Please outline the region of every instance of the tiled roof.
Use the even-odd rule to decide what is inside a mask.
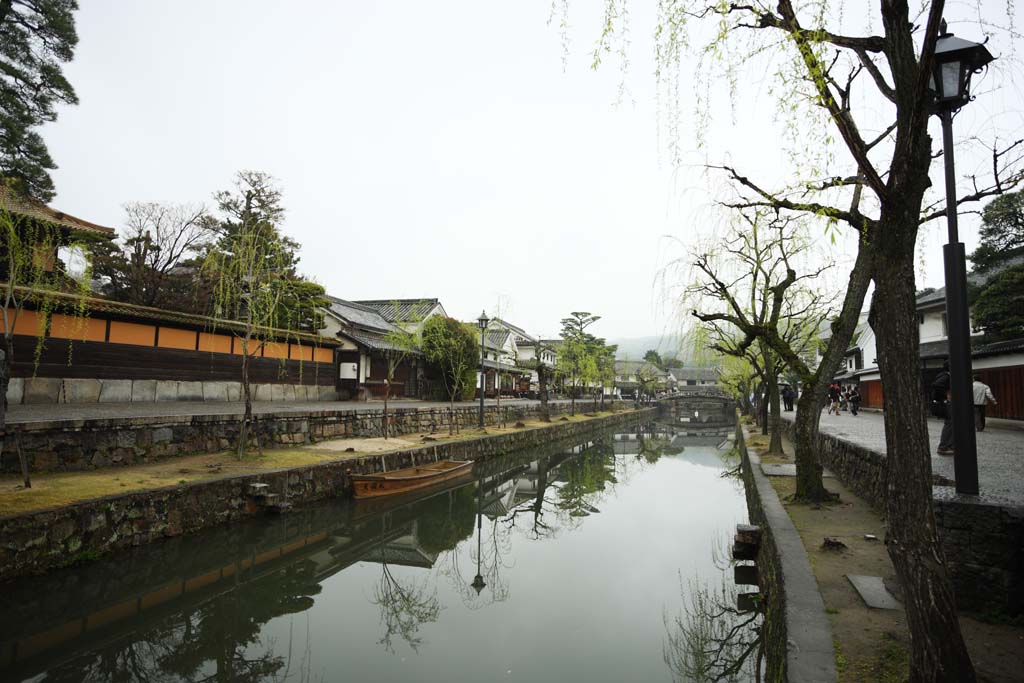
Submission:
[[[95,224],[51,208],[39,201],[24,195],[1,183],[0,184],[0,209],[32,219],[45,222],[75,231],[84,232],[109,238],[115,237],[115,229]]]
[[[1008,353],[1015,353],[1024,350],[1024,338],[1001,341],[989,341],[984,336],[971,339],[972,357],[978,357],[998,355]],[[948,356],[948,339],[938,340],[938,341],[923,343],[919,345],[919,357],[925,359],[944,358]]]
[[[491,324],[508,330],[515,335],[518,343],[523,344],[528,341],[532,343],[537,341],[536,337],[529,334],[523,329],[504,320],[499,318],[496,318],[491,321]]]
[[[383,335],[375,334],[361,331],[355,332],[342,331],[340,334],[351,339],[357,343],[369,349],[382,351],[391,350],[396,350],[401,351],[401,348],[390,341]],[[407,351],[412,355],[419,355],[419,351]]]
[[[427,316],[439,303],[438,298],[423,298],[421,299],[393,299],[361,300],[353,302],[374,309],[389,322],[397,323],[421,320]]]
[[[681,381],[690,380],[700,380],[705,381],[718,379],[720,374],[719,369],[715,368],[689,367],[674,367],[669,369],[676,379]]]
[[[360,328],[388,332],[398,328],[387,320],[374,308],[361,304],[344,300],[331,296],[327,296],[330,301],[329,312],[350,325]]]
[[[488,329],[487,332],[485,346],[494,349],[499,350],[503,349],[508,338],[511,333],[509,330],[502,329],[494,330]]]

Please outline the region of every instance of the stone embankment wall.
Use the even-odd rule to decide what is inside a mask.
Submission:
[[[751,460],[745,442],[742,424],[736,423],[736,443],[740,452],[745,493],[750,521],[761,528],[761,541],[756,561],[764,610],[765,681],[773,683],[827,683],[837,678],[831,632],[820,593],[802,542],[789,516],[767,478]]]
[[[0,459],[0,472],[20,472],[14,440],[17,436],[32,471],[70,471],[153,462],[169,457],[223,451],[234,447],[239,437],[241,414],[71,420],[9,424]],[[345,437],[374,437],[382,435],[383,411],[326,410],[258,414],[260,435],[264,445],[294,445]],[[447,431],[452,421],[461,427],[474,427],[478,421],[478,407],[460,406],[450,413],[446,408],[389,410],[390,435],[425,432]],[[509,424],[539,418],[540,405],[510,405],[485,407],[485,425],[496,425],[500,419]],[[556,417],[571,411],[568,402],[549,405],[550,414]],[[576,412],[587,412],[600,408],[598,403],[577,401]]]
[[[654,419],[658,409],[650,408],[594,419],[422,447],[283,470],[228,477],[167,488],[106,497],[59,508],[0,518],[0,581],[44,571],[168,537],[189,533],[265,512],[250,494],[253,484],[263,484],[280,499],[296,505],[350,494],[349,473],[376,473],[444,459],[476,460],[493,457],[504,452],[548,444],[555,439],[582,440],[604,429]]]
[[[1016,615],[1024,613],[1024,506],[985,496],[965,496],[957,494],[952,486],[933,486],[933,493],[936,524],[949,567],[958,605],[961,609]],[[868,501],[876,511],[885,514],[886,455],[832,435],[819,433],[818,450],[823,464],[860,497]],[[784,423],[792,437],[792,422]]]
[[[71,404],[186,401],[224,402],[242,400],[242,384],[236,381],[188,381],[145,379],[110,379],[35,377],[27,378],[15,377],[10,380],[7,392],[8,404]],[[252,383],[251,388],[254,401],[296,402],[337,400],[338,395],[333,385]]]

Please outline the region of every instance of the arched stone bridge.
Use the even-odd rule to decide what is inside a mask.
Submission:
[[[724,391],[715,387],[700,387],[687,390],[682,390],[675,394],[658,400],[660,420],[673,423],[712,427],[734,425],[736,418],[736,401]]]

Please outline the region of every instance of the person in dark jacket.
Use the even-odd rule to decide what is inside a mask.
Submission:
[[[850,390],[848,398],[848,401],[852,415],[856,416],[858,414],[861,400],[861,396],[857,386],[853,386]]]
[[[953,430],[949,403],[951,380],[949,369],[949,360],[944,362],[943,368],[932,383],[931,388],[932,394],[931,401],[933,414],[942,417],[943,425],[937,450],[938,455],[954,455]]]

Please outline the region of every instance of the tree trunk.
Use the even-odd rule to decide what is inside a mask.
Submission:
[[[572,377],[571,390],[572,388],[571,397],[571,416],[575,416],[575,401],[577,388],[576,381],[576,377],[575,372]]]
[[[767,350],[764,354],[764,360],[767,383],[768,398],[767,403],[767,411],[770,416],[766,423],[770,423],[770,440],[768,454],[783,454],[781,427],[780,401],[775,360],[771,351]]]
[[[382,428],[383,438],[387,441],[389,432],[388,417],[388,399],[390,391],[390,378],[385,383],[385,388],[384,403],[382,419]]]
[[[251,388],[249,380],[248,368],[249,358],[249,334],[247,333],[242,340],[242,346],[243,354],[242,363],[242,386],[245,406],[237,451],[237,457],[240,461],[244,455],[247,444],[248,432],[252,419],[252,409]]]
[[[543,422],[550,422],[550,414],[548,405],[547,372],[546,368],[538,368],[538,380],[540,396],[541,410],[541,418]]]
[[[832,324],[831,336],[818,367],[813,374],[801,377],[801,393],[797,402],[794,420],[794,450],[797,474],[795,499],[811,502],[822,502],[832,497],[824,487],[822,470],[817,443],[822,402],[827,392],[827,387],[843,359],[857,326],[864,299],[873,277],[873,247],[865,236],[861,241],[854,266],[850,274],[842,309],[839,316]]]
[[[0,454],[2,454],[5,439],[7,435],[6,422],[8,407],[7,395],[13,363],[13,340],[8,336],[5,337],[6,351],[0,350],[0,393]],[[18,458],[23,480],[23,486],[27,489],[32,487],[28,464],[18,440],[18,436],[14,435],[16,454]]]
[[[931,452],[918,368],[919,336],[915,305],[914,260],[918,213],[908,211],[901,221],[887,220],[879,236],[882,241],[876,260],[875,283],[870,319],[877,341],[878,363],[886,396],[884,419],[886,443],[886,546],[904,592],[906,613],[911,639],[911,681],[975,681],[975,672],[962,638],[945,558],[939,543],[933,510]]]

